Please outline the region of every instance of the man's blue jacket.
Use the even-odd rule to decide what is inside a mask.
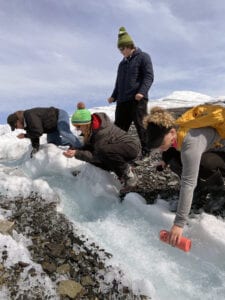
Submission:
[[[148,99],[148,92],[151,86],[154,79],[154,76],[152,64],[150,56],[146,53],[141,51],[138,47],[129,58],[124,58],[120,63],[118,67],[117,77],[115,87],[112,96],[118,104],[119,103],[134,100],[135,95],[138,93],[143,94],[145,99]]]

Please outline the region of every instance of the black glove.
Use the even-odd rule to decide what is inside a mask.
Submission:
[[[30,157],[33,158],[34,154],[38,152],[39,149],[37,148],[33,148],[31,152]]]

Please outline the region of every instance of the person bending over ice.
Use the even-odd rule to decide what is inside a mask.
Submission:
[[[53,107],[46,108],[42,108],[38,107],[27,110],[21,111],[17,111],[9,115],[6,122],[10,125],[12,132],[16,129],[24,129],[27,133],[20,133],[17,137],[21,139],[24,138],[30,138],[31,142],[33,148],[31,153],[31,157],[39,150],[40,142],[40,138],[43,133],[47,133],[47,142],[52,143],[56,145],[69,145],[70,147],[77,148],[81,147],[81,144],[78,138],[71,132],[70,127],[69,116],[66,111]]]
[[[120,181],[124,183],[124,187],[135,187],[137,184],[137,175],[133,172],[129,163],[137,157],[140,150],[140,142],[137,138],[130,135],[112,123],[109,118],[105,113],[95,113],[91,115],[90,111],[86,109],[84,104],[82,102],[78,104],[78,108],[74,113],[71,119],[72,124],[76,127],[76,129],[81,131],[84,139],[84,146],[79,149],[69,149],[63,153],[66,157],[70,158],[74,157],[80,160],[88,162],[107,171],[113,171],[118,177]]]
[[[214,109],[212,106],[200,106],[193,109],[193,116],[199,111],[204,120],[204,124],[199,118],[197,128],[190,127],[190,122],[184,123],[182,127],[182,122],[186,117],[175,120],[169,112],[159,107],[154,107],[144,119],[144,125],[148,133],[148,144],[149,148],[158,148],[163,152],[162,157],[164,161],[163,165],[170,165],[171,170],[181,177],[180,185],[180,190],[177,210],[175,219],[169,235],[169,243],[174,246],[179,242],[181,236],[191,208],[195,187],[197,186],[196,190],[203,188],[212,188],[216,193],[220,192],[221,199],[225,199],[224,181],[223,176],[225,176],[225,139],[220,136],[217,129],[208,125],[211,117],[207,117],[207,110]],[[221,114],[225,113],[224,108],[216,107],[221,122]]]

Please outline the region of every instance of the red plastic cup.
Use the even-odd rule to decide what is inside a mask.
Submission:
[[[180,249],[186,252],[189,252],[191,248],[192,243],[191,240],[183,236],[182,236],[179,243],[177,243],[175,247]],[[161,230],[160,233],[160,239],[161,241],[166,243],[169,244],[169,232],[165,230]]]

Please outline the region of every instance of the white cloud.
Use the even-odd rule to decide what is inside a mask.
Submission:
[[[144,0],[103,1],[99,0],[74,1],[66,0],[46,0],[17,2],[13,0],[0,1],[0,93],[1,105],[4,106],[4,99],[10,101],[18,96],[21,100],[30,97],[30,103],[35,103],[36,99],[45,99],[72,98],[77,95],[90,99],[91,95],[103,101],[111,94],[114,84],[118,64],[122,57],[117,48],[117,36],[119,27],[124,26],[135,41],[136,45],[151,55],[155,72],[155,81],[150,93],[151,97],[158,95],[163,96],[178,88],[200,90],[205,94],[210,93],[215,95],[219,92],[225,94],[224,79],[223,75],[225,60],[224,11],[225,5],[223,1],[216,0],[212,2],[208,0],[191,1],[160,0],[156,1]]]

